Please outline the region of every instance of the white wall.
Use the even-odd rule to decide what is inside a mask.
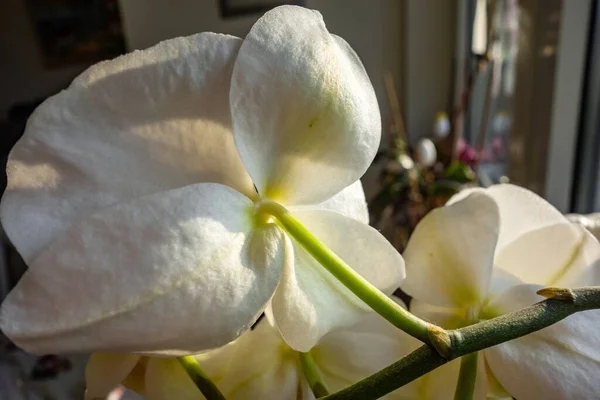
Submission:
[[[253,16],[225,20],[220,17],[217,0],[120,0],[120,6],[127,44],[130,49],[141,49],[146,48],[164,40],[180,36],[186,36],[196,33],[205,31],[230,34],[244,37],[258,16]]]
[[[0,119],[6,118],[6,114],[11,105],[17,102],[25,102],[50,95],[66,86],[85,66],[61,68],[49,70],[44,66],[40,47],[38,46],[37,39],[23,0],[1,0],[0,5]]]

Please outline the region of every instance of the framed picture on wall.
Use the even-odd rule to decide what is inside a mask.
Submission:
[[[305,5],[303,0],[257,0],[219,0],[219,5],[221,17],[226,18],[235,17],[253,14],[263,13],[278,6],[285,5]]]
[[[26,4],[32,24],[34,28],[46,68],[58,68],[73,65],[80,65],[91,64],[106,59],[113,58],[125,52],[125,43],[117,0],[104,0],[100,1],[90,0],[26,0]]]

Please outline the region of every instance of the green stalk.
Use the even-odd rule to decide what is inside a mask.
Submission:
[[[544,288],[537,293],[548,298],[523,309],[453,331],[448,331],[451,344],[447,358],[443,357],[429,345],[422,346],[402,359],[374,374],[342,390],[325,397],[328,400],[366,400],[379,398],[415,380],[433,370],[456,358],[488,348],[521,337],[549,326],[575,313],[600,308],[600,287],[586,287],[577,289]],[[595,331],[588,334],[594,335]]]
[[[475,352],[466,355],[461,358],[461,362],[459,375],[455,393],[454,400],[472,400],[474,395],[475,386],[477,370],[478,354],[479,353]]]
[[[184,356],[176,358],[186,371],[197,387],[207,400],[225,400],[225,398],[218,388],[201,368],[196,359],[192,356]]]
[[[286,232],[290,236],[347,288],[376,312],[401,330],[425,343],[430,344],[429,330],[430,324],[413,315],[400,306],[370,283],[348,265],[305,227],[291,215],[289,211],[282,206],[272,201],[262,201],[258,206],[258,212],[267,214],[277,219],[278,223]]]
[[[307,381],[312,391],[316,398],[325,396],[329,394],[328,390],[321,377],[317,366],[310,352],[299,352],[299,357],[302,370]]]

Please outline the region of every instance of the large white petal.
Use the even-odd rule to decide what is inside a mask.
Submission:
[[[93,353],[90,357],[87,363],[85,371],[86,389],[85,399],[104,399],[110,392],[121,384],[133,369],[140,359],[139,355],[123,353],[124,354],[112,353]]]
[[[516,399],[595,399],[600,391],[600,352],[600,336],[596,334],[600,329],[600,311],[594,310],[575,314],[549,327],[518,339],[501,344],[485,350],[486,357],[493,373],[502,386]],[[521,285],[508,290],[489,305],[499,314],[511,312],[544,299],[534,293],[542,286],[534,285]]]
[[[93,66],[77,78],[68,89],[49,99],[36,110],[28,122],[26,131],[11,153],[8,164],[8,187],[1,205],[2,225],[27,263],[31,262],[50,242],[64,233],[73,224],[90,213],[118,202],[130,200],[140,196],[201,182],[214,182],[229,185],[250,196],[254,191],[251,181],[241,162],[233,141],[228,94],[233,61],[242,42],[238,38],[207,33],[163,42],[147,50],[139,51]]]
[[[332,392],[340,390],[390,365],[409,353],[411,338],[406,334],[392,325],[378,314],[370,313],[355,325],[347,329],[334,331],[325,336],[311,351],[315,361],[328,388]],[[393,393],[382,398],[388,399],[397,398]]]
[[[406,261],[407,277],[401,288],[416,299],[435,305],[455,307],[466,307],[479,304],[486,297],[493,265],[493,258],[500,223],[498,209],[493,199],[482,192],[477,192],[456,203],[434,210],[425,216],[417,226],[411,237],[403,255]]]
[[[496,258],[496,265],[516,276],[525,283],[534,283],[549,286],[573,287],[597,284],[600,282],[594,282],[594,276],[600,263],[600,245],[595,237],[580,225],[568,223],[560,223],[527,232],[503,248]]]
[[[372,161],[380,143],[381,123],[377,101],[370,81],[359,59],[346,42],[328,32],[321,16],[318,12],[299,7],[283,6],[266,13],[253,27],[241,46],[234,68],[230,96],[235,140],[242,159],[261,195],[286,204],[313,204],[322,202],[360,178]]]
[[[274,319],[284,338],[291,347],[299,351],[308,351],[328,332],[339,327],[347,327],[357,322],[370,308],[346,288],[298,244],[294,244],[295,265],[288,265],[282,274],[281,281],[273,297],[271,304]],[[367,280],[384,292],[390,294],[398,287],[405,275],[403,258],[382,235],[370,226],[331,211],[305,211],[295,211],[294,216],[335,253]]]
[[[286,257],[282,232],[274,225],[254,227],[250,211],[254,204],[249,199],[227,186],[207,183],[188,186],[122,203],[96,213],[74,227],[36,259],[3,304],[1,318],[2,330],[16,343],[31,352],[110,351],[192,353],[222,345],[237,337],[254,321],[274,292]]]
[[[484,304],[494,300],[498,296],[502,294],[505,291],[524,282],[514,275],[506,270],[501,268],[496,265],[492,272],[492,276],[486,299],[484,302]]]
[[[277,331],[266,321],[260,321],[253,330],[247,332],[235,341],[220,349],[196,356],[201,366],[208,374],[228,400],[264,399],[268,400],[295,399],[299,390],[301,375],[297,353],[287,346]]]
[[[501,251],[504,247],[522,235],[530,231],[542,228],[554,224],[568,222],[565,216],[544,199],[531,191],[515,185],[509,184],[493,185],[485,189],[476,188],[463,191],[459,193],[449,200],[448,204],[458,201],[473,192],[484,192],[492,197],[496,202],[500,212],[501,226],[498,241],[497,252]]]
[[[179,362],[174,358],[151,358],[146,366],[145,381],[145,392],[147,400],[169,400],[173,399],[182,400],[204,400],[205,398]]]
[[[307,210],[324,209],[334,211],[367,224],[369,223],[369,213],[366,200],[365,195],[361,181],[357,180],[356,182],[344,189],[327,200],[317,205],[301,206],[292,206],[287,208],[293,212],[297,210]]]

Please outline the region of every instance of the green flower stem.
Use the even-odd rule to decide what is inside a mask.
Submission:
[[[328,390],[321,377],[317,366],[310,352],[299,352],[299,357],[302,370],[307,381],[312,391],[316,398],[325,396],[329,394]]]
[[[201,368],[196,359],[192,356],[182,356],[177,359],[186,371],[197,387],[207,400],[225,400],[225,398],[217,387]]]
[[[313,257],[346,287],[376,312],[397,327],[412,336],[427,344],[431,343],[428,332],[430,324],[413,315],[400,306],[357,273],[289,213],[287,209],[277,203],[269,201],[262,201],[258,206],[258,214],[264,213],[276,218],[280,226]]]
[[[461,360],[460,370],[457,384],[455,392],[454,400],[472,400],[474,394],[476,377],[477,371],[478,353],[474,352],[463,356]]]
[[[409,383],[453,359],[521,337],[549,326],[577,312],[600,308],[600,286],[575,289],[546,288],[537,292],[548,299],[518,311],[472,325],[453,331],[448,331],[451,344],[447,360],[430,346],[424,345],[397,362],[374,374],[342,390],[325,397],[328,400],[342,399],[346,400],[361,399],[376,399]],[[590,336],[597,333],[589,332]]]

